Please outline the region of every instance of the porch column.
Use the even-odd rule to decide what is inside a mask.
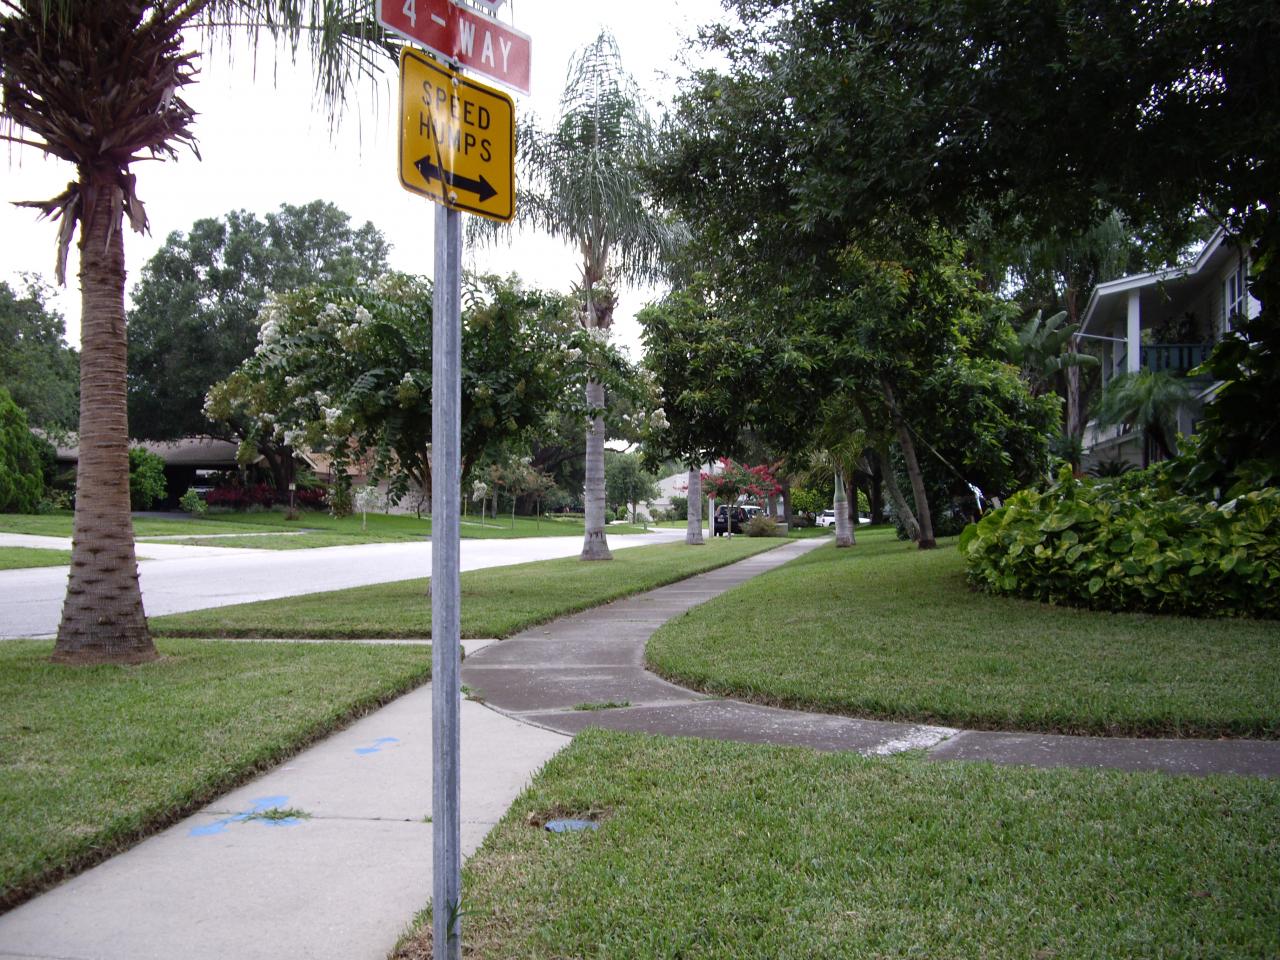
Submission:
[[[1129,291],[1127,303],[1127,327],[1126,338],[1127,342],[1126,369],[1127,373],[1137,373],[1141,368],[1140,290]]]

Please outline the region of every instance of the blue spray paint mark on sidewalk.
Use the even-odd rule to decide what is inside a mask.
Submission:
[[[368,755],[379,752],[384,746],[393,743],[398,743],[399,739],[395,737],[382,737],[373,741],[372,746],[355,748],[354,752],[359,755]]]
[[[194,827],[189,830],[188,836],[208,836],[224,833],[230,824],[255,819],[268,826],[290,826],[301,822],[300,818],[269,819],[255,818],[254,814],[259,814],[273,808],[281,807],[288,802],[288,795],[272,795],[255,799],[248,810],[211,823]]]

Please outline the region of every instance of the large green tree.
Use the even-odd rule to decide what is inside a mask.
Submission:
[[[5,282],[0,282],[0,385],[8,390],[14,402],[24,409],[31,425],[55,432],[75,429],[77,424],[79,379],[78,353],[63,342],[65,327],[62,317],[47,305],[49,290],[35,278],[28,278],[25,291],[20,294]]]
[[[143,612],[129,506],[127,441],[124,224],[145,231],[148,222],[132,165],[144,159],[174,158],[182,147],[194,147],[194,111],[183,96],[198,74],[197,44],[212,33],[267,34],[293,45],[308,44],[317,73],[316,87],[328,105],[335,108],[354,79],[377,68],[370,50],[382,37],[363,10],[344,4],[297,3],[291,0],[3,0],[0,11],[0,137],[66,161],[73,169],[71,181],[61,195],[32,205],[59,222],[56,278],[63,283],[70,244],[79,231],[81,318],[80,454],[71,571],[53,658],[65,662],[137,662],[156,658]]]
[[[632,522],[636,522],[639,502],[654,500],[659,494],[655,475],[646,469],[643,456],[638,453],[611,453],[606,456],[606,493],[607,503],[612,506],[627,506],[631,508]]]
[[[133,438],[166,439],[209,432],[212,426],[201,409],[209,386],[227,376],[254,351],[258,334],[258,312],[268,296],[310,286],[369,282],[385,271],[388,243],[372,223],[353,228],[347,215],[332,203],[320,200],[301,206],[286,204],[262,218],[243,210],[197,221],[187,233],[174,232],[143,268],[128,317],[129,426]]]
[[[367,457],[377,478],[389,480],[393,499],[402,495],[410,481],[429,492],[431,483],[432,374],[430,324],[433,297],[430,281],[391,273],[370,284],[305,289],[272,296],[264,310],[259,343],[251,357],[210,391],[205,411],[211,418],[231,426],[254,448],[269,446],[287,451],[299,445],[331,453],[339,465]],[[498,458],[542,428],[563,408],[584,415],[581,391],[589,356],[594,367],[609,367],[609,361],[578,326],[565,299],[491,277],[468,279],[463,318],[462,463],[464,482],[473,467],[486,458]]]
[[[888,215],[938,223],[963,236],[983,217],[1011,241],[1056,240],[1055,260],[1115,210],[1172,250],[1202,229],[1203,212],[1238,229],[1255,246],[1253,292],[1263,303],[1263,316],[1249,328],[1253,344],[1280,342],[1280,280],[1268,280],[1280,258],[1276,168],[1280,143],[1280,8],[1271,2],[1099,4],[1074,0],[1052,5],[1027,5],[1004,0],[733,0],[740,26],[717,28],[707,35],[725,65],[696,75],[684,86],[666,153],[655,177],[660,194],[700,229],[699,244],[757,287],[813,285],[831,271],[832,252],[864,236]],[[1200,446],[1205,475],[1219,476],[1250,453],[1259,432],[1246,416],[1219,417],[1210,404],[1216,442]],[[1222,358],[1227,380],[1257,385],[1221,395],[1262,399],[1275,381],[1273,350],[1247,348],[1233,337]],[[1210,450],[1237,458],[1223,467],[1212,465]],[[1077,304],[1085,285],[1072,280]]]
[[[728,66],[698,75],[686,86],[680,113],[684,130],[670,168],[670,186],[712,214],[727,197],[737,201],[717,217],[749,222],[757,210],[783,210],[800,233],[773,238],[776,247],[841,235],[882,215],[886,204],[965,226],[979,209],[1005,223],[1014,215],[1026,224],[1081,231],[1117,209],[1141,225],[1163,219],[1165,229],[1189,231],[1201,206],[1220,216],[1276,206],[1276,153],[1280,143],[1280,10],[1268,0],[1102,4],[1077,0],[1035,5],[1002,0],[732,0],[742,27],[715,30],[710,39]]]
[[[688,470],[686,544],[702,544],[701,507],[703,496],[701,481],[702,464],[739,453],[739,436],[752,420],[759,405],[756,379],[749,374],[767,358],[762,346],[745,336],[745,325],[736,322],[714,303],[703,276],[643,309],[636,317],[642,325],[646,369],[651,375],[662,417],[649,419],[643,446],[652,466],[665,459],[678,459]]]
[[[656,131],[636,85],[622,67],[616,41],[605,31],[576,55],[570,65],[557,121],[545,130],[531,123],[521,126],[518,144],[522,176],[517,222],[570,242],[582,256],[578,293],[582,327],[602,342],[608,339],[621,283],[649,281],[661,276],[681,234],[651,202],[642,169],[656,149]],[[592,377],[584,387],[590,415],[586,436],[584,560],[611,559],[604,528],[605,488],[604,484],[605,394],[602,380]]]

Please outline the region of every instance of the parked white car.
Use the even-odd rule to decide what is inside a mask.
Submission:
[[[815,518],[815,525],[821,527],[834,527],[836,523],[836,517],[834,509],[829,509],[824,511]]]

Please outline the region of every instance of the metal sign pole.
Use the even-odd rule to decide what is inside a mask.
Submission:
[[[462,245],[460,212],[437,205],[435,212],[435,259],[432,346],[432,606],[433,960],[461,960],[460,901],[460,539],[460,442],[461,346],[460,281]]]

